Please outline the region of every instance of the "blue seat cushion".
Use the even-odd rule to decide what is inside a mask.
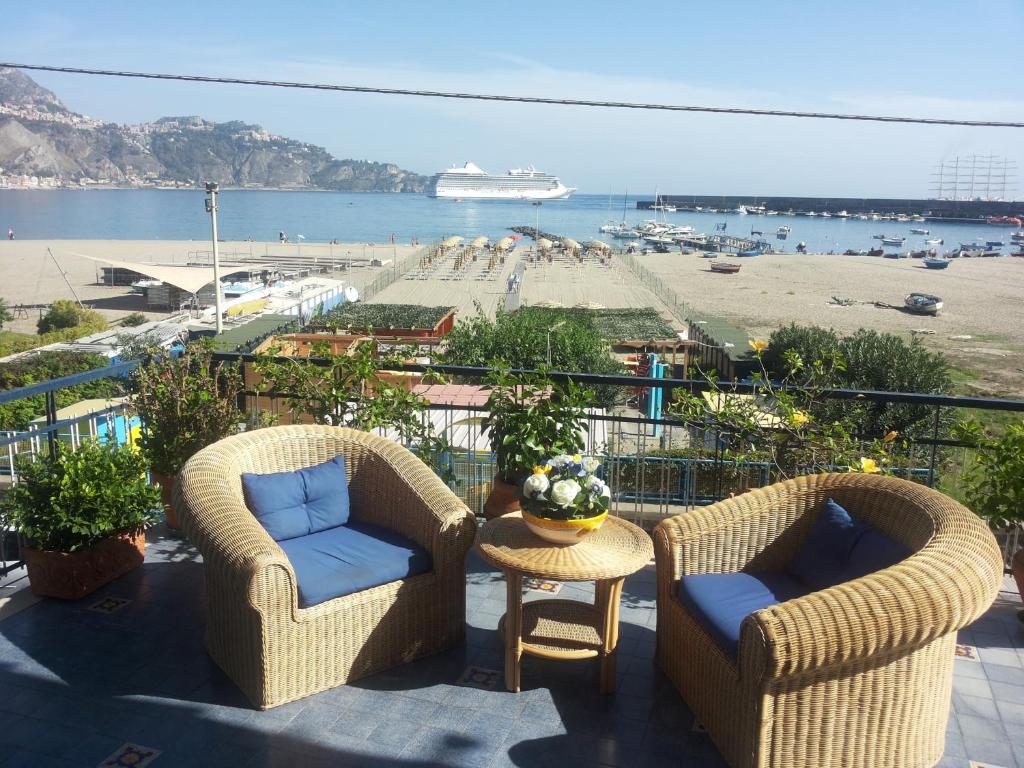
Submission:
[[[852,580],[893,565],[909,556],[910,550],[869,525],[859,520],[829,497],[823,507],[806,540],[794,556],[787,569],[788,574],[812,590],[821,590]]]
[[[348,521],[350,512],[349,492],[345,472],[344,457],[339,455],[327,462],[295,471],[265,474],[243,473],[241,479],[246,505],[272,538],[278,542],[315,533],[343,525]]]
[[[316,605],[331,599],[427,572],[432,569],[432,561],[428,552],[406,537],[392,530],[366,523],[351,521],[346,525],[279,542],[296,574],[300,605],[304,608]]]
[[[746,617],[756,611],[806,594],[810,591],[801,583],[785,573],[741,573],[683,575],[679,583],[678,596],[683,605],[724,651],[735,659],[737,653],[741,624]]]

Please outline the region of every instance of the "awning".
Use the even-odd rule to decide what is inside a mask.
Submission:
[[[194,294],[214,281],[214,272],[212,268],[184,266],[161,265],[153,264],[129,262],[106,258],[95,257],[82,254],[73,254],[93,261],[108,264],[115,267],[136,272],[165,283],[179,288],[189,293]]]

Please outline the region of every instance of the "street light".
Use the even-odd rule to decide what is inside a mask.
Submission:
[[[220,186],[215,182],[209,182],[204,186],[209,196],[205,200],[206,211],[211,214],[211,226],[213,257],[215,304],[215,333],[219,334],[223,331],[222,314],[222,299],[221,294],[217,223],[217,206],[216,197]]]
[[[550,327],[547,331],[546,358],[546,362],[549,367],[551,364],[551,333],[566,324],[566,320],[562,320]]]
[[[534,236],[535,243],[539,242],[540,237],[539,222],[539,218],[540,208],[542,204],[542,201],[535,201],[531,203],[536,207],[535,237]]]

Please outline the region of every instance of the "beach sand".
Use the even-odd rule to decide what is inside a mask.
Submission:
[[[948,354],[952,363],[968,372],[963,385],[977,393],[1024,397],[1024,258],[957,259],[944,271],[927,270],[919,260],[817,255],[770,255],[741,259],[722,257],[742,267],[734,276],[710,272],[708,261],[695,255],[672,254],[636,256],[636,260],[662,280],[695,313],[716,315],[747,331],[752,338],[766,338],[774,329],[791,322],[820,325],[847,334],[863,327],[910,337],[915,329],[934,331],[920,337],[928,347]],[[10,304],[43,304],[73,295],[61,275],[61,269],[81,299],[114,320],[126,313],[145,309],[142,299],[127,288],[98,285],[99,266],[75,253],[123,260],[180,263],[209,260],[208,241],[84,241],[0,241],[0,295]],[[553,265],[527,265],[519,293],[523,305],[555,301],[569,307],[590,302],[607,307],[652,306],[676,328],[685,328],[684,318],[676,317],[616,256],[610,268],[589,260],[581,269],[558,257]],[[473,313],[476,302],[491,316],[506,298],[507,278],[529,251],[521,245],[495,279],[479,279],[484,257],[468,268],[468,276],[453,280],[447,264],[426,279],[399,279],[371,300],[381,302],[458,306],[461,318]],[[409,246],[354,244],[336,245],[229,242],[220,244],[223,261],[251,253],[289,259],[301,253],[337,267],[351,259],[352,268],[330,274],[361,288],[394,264],[376,268],[367,266],[370,258],[402,260],[418,250]],[[873,301],[902,306],[905,295],[914,291],[938,294],[946,304],[937,318],[910,314],[897,309],[875,307]],[[34,332],[38,309],[4,327],[23,332]],[[833,295],[863,303],[842,307],[831,302]],[[60,269],[45,251],[50,246]]]

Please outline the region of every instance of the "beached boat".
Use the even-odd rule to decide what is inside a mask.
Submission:
[[[879,248],[874,248],[876,249],[871,249],[867,251],[867,255],[873,257],[881,257],[884,253],[883,249]]]
[[[925,235],[931,234],[929,230],[924,228],[911,228],[910,231],[912,234]]]
[[[928,257],[923,260],[923,264],[930,269],[944,269],[948,268],[950,261],[944,258]]]
[[[905,307],[907,311],[919,314],[935,315],[943,308],[943,302],[941,298],[934,295],[922,293],[912,293],[905,298]]]
[[[1006,244],[1002,241],[986,241],[986,246],[989,248],[1001,248]]]
[[[852,256],[867,255],[868,252],[862,249],[860,250],[852,249],[848,249],[842,254],[848,256]]]
[[[882,257],[889,259],[905,259],[909,257],[909,254],[905,253],[897,252],[891,252],[889,253],[884,253]]]
[[[738,251],[737,256],[742,257],[750,257],[762,255],[766,250],[766,245],[763,243],[757,243],[754,248]]]
[[[701,254],[702,257],[706,259],[713,259],[718,258],[719,254],[715,252],[706,251]]]
[[[717,261],[708,262],[710,269],[714,272],[731,274],[740,272],[741,265],[739,264]]]
[[[880,239],[883,244],[888,245],[896,245],[901,246],[906,242],[906,238],[902,237],[892,236],[884,236],[880,238]]]

